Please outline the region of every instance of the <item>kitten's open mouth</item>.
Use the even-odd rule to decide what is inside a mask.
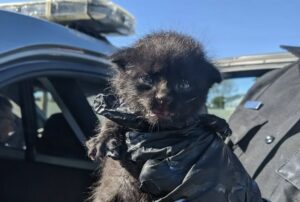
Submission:
[[[159,118],[164,118],[164,119],[173,117],[175,114],[175,113],[170,112],[166,110],[161,110],[155,109],[154,111],[153,109],[149,115],[150,116],[155,116]]]

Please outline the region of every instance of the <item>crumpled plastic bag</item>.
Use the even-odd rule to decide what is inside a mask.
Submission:
[[[137,166],[142,168],[139,178],[141,184],[140,189],[144,192],[150,194],[155,202],[183,201],[194,202],[208,201],[221,202],[257,202],[262,201],[260,192],[255,182],[251,179],[237,158],[223,141],[223,138],[230,135],[231,131],[225,121],[213,115],[204,114],[199,116],[198,120],[192,124],[181,128],[177,126],[163,131],[148,132],[149,124],[141,117],[137,116],[124,106],[113,96],[98,95],[95,101],[95,108],[98,113],[115,122],[127,128],[126,137],[127,152],[130,160],[136,163]]]

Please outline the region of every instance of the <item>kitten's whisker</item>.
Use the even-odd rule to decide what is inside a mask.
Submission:
[[[154,131],[155,124],[150,124],[149,131],[152,132]]]
[[[160,130],[160,127],[158,123],[156,123],[157,127],[157,132],[161,131]]]
[[[199,97],[194,97],[190,99],[185,102],[185,103],[189,103],[194,101]]]

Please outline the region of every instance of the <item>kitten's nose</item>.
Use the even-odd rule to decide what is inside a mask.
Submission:
[[[160,105],[164,105],[168,104],[172,101],[172,97],[170,96],[170,92],[166,81],[161,81],[159,85],[158,90],[155,97],[157,101]]]
[[[158,94],[157,96],[156,94],[156,100],[157,100],[159,104],[170,104],[172,100],[172,98],[170,96]]]

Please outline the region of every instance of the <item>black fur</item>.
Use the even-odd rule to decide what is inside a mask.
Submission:
[[[148,130],[161,130],[175,124],[184,126],[194,119],[200,113],[205,104],[208,91],[213,84],[221,81],[221,76],[218,70],[207,60],[200,44],[192,38],[188,36],[174,32],[160,32],[150,34],[138,41],[131,47],[122,49],[111,56],[111,60],[117,65],[115,67],[116,73],[111,81],[111,86],[113,91],[118,97],[123,102],[134,112],[146,118],[151,126]],[[126,146],[124,138],[124,128],[107,119],[101,126],[99,135],[98,135],[87,142],[90,157],[102,161],[101,177],[99,182],[94,189],[92,200],[96,202],[123,201],[151,201],[149,195],[142,193],[139,189],[139,183],[137,179],[140,171],[133,163],[127,160],[126,153]],[[119,161],[106,157],[106,151],[115,149],[117,148],[123,151]]]

